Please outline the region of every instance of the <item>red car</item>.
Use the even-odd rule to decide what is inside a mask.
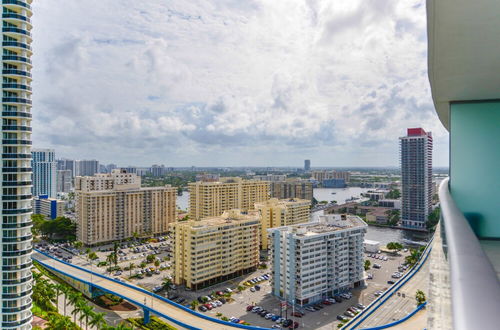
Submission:
[[[246,307],[247,312],[248,311],[250,311],[255,307],[253,305],[250,305]]]
[[[297,329],[299,327],[299,323],[295,321],[294,323],[289,326],[289,329]]]
[[[212,310],[213,308],[214,307],[210,304],[205,304],[202,306],[205,306],[208,310]]]
[[[295,311],[297,312],[293,312],[292,314],[293,316],[301,318],[303,315],[301,312]]]
[[[220,296],[223,296],[225,294],[221,291],[217,291],[216,294]]]
[[[329,301],[326,300],[322,302],[324,305],[331,305],[333,304]]]

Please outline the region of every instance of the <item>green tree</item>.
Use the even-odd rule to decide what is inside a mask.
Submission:
[[[82,321],[82,319],[85,319],[85,329],[88,330],[89,320],[89,318],[92,318],[94,313],[92,307],[88,305],[84,302],[80,309],[80,321]]]
[[[93,314],[89,323],[89,325],[98,328],[96,329],[101,329],[106,323],[106,321],[104,317],[105,315],[105,313],[93,313]]]
[[[166,277],[164,277],[162,283],[163,289],[165,289],[168,295],[169,290],[171,290],[172,286],[173,283],[172,283],[171,279],[170,279]]]
[[[81,305],[80,303],[83,299],[83,297],[81,293],[76,291],[73,291],[68,295],[69,305],[73,306],[73,310],[71,313],[73,316],[73,322],[76,323],[76,316],[79,312],[79,306]]]
[[[88,258],[93,261],[94,260],[98,259],[98,257],[96,253],[95,252],[91,252],[90,254],[89,252]]]
[[[160,265],[160,260],[156,259],[154,262],[155,267],[159,267]]]
[[[155,259],[155,255],[148,255],[146,258],[147,263],[152,263]]]
[[[399,250],[403,249],[403,245],[397,242],[390,242],[386,245],[387,249],[392,250]]]
[[[79,329],[76,324],[71,321],[70,317],[66,316],[62,316],[58,314],[54,313],[50,313],[48,318],[48,322],[45,329],[52,330],[62,330],[60,329],[69,330],[77,330]]]
[[[400,211],[397,209],[391,209],[393,210],[389,210],[386,212],[388,216],[388,224],[392,226],[396,226],[399,223],[400,219]]]
[[[440,212],[441,214],[440,207],[437,207],[429,214],[428,219],[426,222],[426,227],[429,231],[433,232],[434,231],[436,226],[439,222],[440,218]]]
[[[191,308],[194,309],[199,305],[199,302],[197,300],[193,300],[190,305],[191,305]]]
[[[364,265],[364,267],[365,271],[369,270],[371,265],[371,264],[370,260],[365,260]]]
[[[399,199],[401,196],[400,190],[396,189],[391,190],[387,195],[386,193],[386,198],[389,199]]]
[[[417,289],[415,297],[417,304],[417,306],[419,306],[426,302],[426,297],[423,291]]]
[[[136,267],[135,263],[130,263],[129,266],[129,272],[130,270],[129,277],[133,276],[132,275],[132,270]]]

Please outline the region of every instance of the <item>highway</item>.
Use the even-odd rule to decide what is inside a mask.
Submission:
[[[130,302],[142,307],[145,306],[158,316],[163,317],[163,314],[173,319],[172,322],[179,321],[185,324],[191,329],[227,329],[244,328],[243,326],[233,325],[229,323],[223,324],[208,319],[204,319],[191,313],[155,297],[150,294],[145,293],[126,286],[117,282],[93,275],[91,280],[91,274],[75,267],[64,263],[34,251],[32,255],[32,258],[42,264],[53,268],[65,275],[70,275],[80,280],[88,282],[92,281],[92,285],[102,290],[122,297]],[[258,327],[245,327],[245,328],[262,329]]]

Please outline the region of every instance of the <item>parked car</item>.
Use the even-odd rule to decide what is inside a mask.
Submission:
[[[208,309],[204,306],[202,305],[198,307],[199,311],[204,312],[208,311],[206,310]]]
[[[293,316],[301,318],[304,314],[298,311],[296,311],[292,313],[292,317]]]
[[[255,290],[259,291],[261,288],[259,285],[256,285],[254,286]]]
[[[250,290],[251,292],[255,292],[256,291],[254,287],[251,287]]]
[[[295,329],[299,327],[299,323],[296,321],[294,322],[293,323],[289,325],[289,329]]]
[[[381,265],[374,263],[373,267],[377,269],[380,269],[381,267]]]
[[[364,309],[366,308],[366,306],[360,303],[359,302],[356,306],[357,308]]]
[[[389,280],[389,281],[386,282],[391,285],[395,283],[393,280]]]

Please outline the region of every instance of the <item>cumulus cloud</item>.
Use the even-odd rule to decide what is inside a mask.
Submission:
[[[94,157],[106,162],[142,165],[161,162],[173,166],[190,165],[299,165],[303,158],[312,158],[317,165],[397,165],[397,137],[403,135],[406,127],[421,126],[434,132],[439,150],[438,158],[446,162],[446,134],[434,113],[426,71],[425,9],[422,1],[355,1],[333,2],[324,0],[242,1],[231,0],[157,1],[140,2],[131,0],[113,1],[94,0],[78,1],[48,0],[34,2],[34,145],[54,147],[60,156],[80,158]]]

